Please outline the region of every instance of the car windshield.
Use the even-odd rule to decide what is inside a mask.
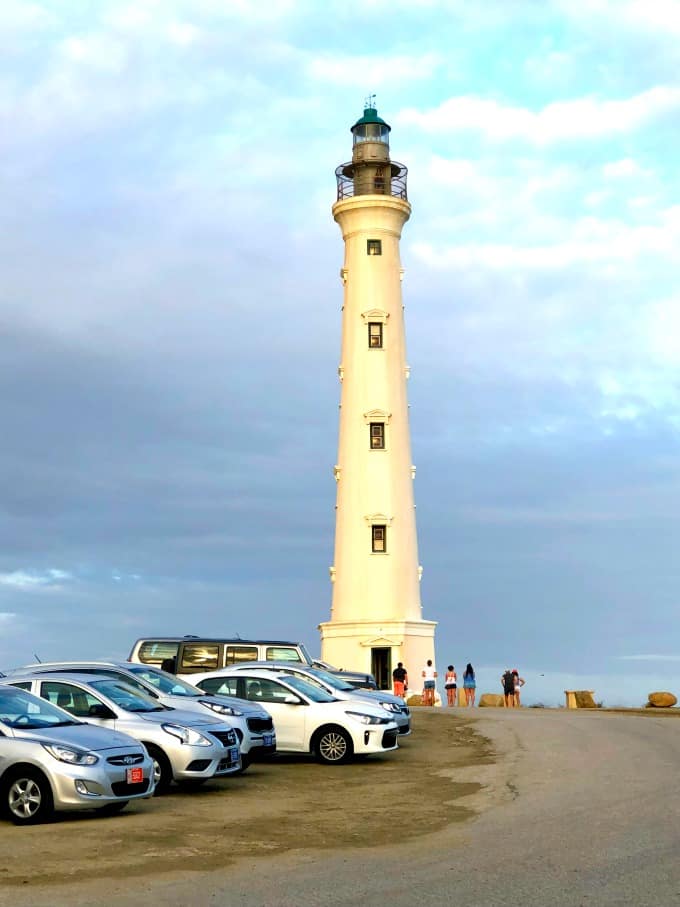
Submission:
[[[82,724],[60,709],[47,701],[22,690],[18,690],[14,688],[0,687],[0,721],[12,728],[19,729],[34,729]]]
[[[333,697],[324,690],[311,683],[299,676],[287,675],[283,675],[282,677],[288,685],[301,693],[314,702],[324,703],[337,701]]]
[[[117,706],[125,711],[137,713],[164,711],[166,707],[159,704],[154,700],[123,682],[107,678],[89,682],[92,689],[107,697],[114,702]]]
[[[315,677],[322,681],[333,688],[342,691],[349,691],[354,689],[353,687],[338,677],[320,669],[310,669]]]
[[[143,665],[131,664],[128,670],[154,686],[161,692],[167,695],[181,696],[194,698],[204,695],[199,689],[184,681],[164,671]]]

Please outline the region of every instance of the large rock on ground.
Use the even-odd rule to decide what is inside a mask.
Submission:
[[[479,707],[504,707],[504,698],[502,694],[483,693],[479,701]]]
[[[409,707],[418,706],[422,706],[422,695],[418,694],[408,694],[405,701]]]
[[[653,707],[660,708],[667,708],[675,706],[677,702],[677,697],[673,694],[669,692],[653,692],[648,695],[648,704]]]

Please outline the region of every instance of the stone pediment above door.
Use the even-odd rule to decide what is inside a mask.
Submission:
[[[397,641],[384,637],[380,637],[369,640],[363,641],[360,644],[365,647],[378,648],[392,647],[401,645],[401,641]]]

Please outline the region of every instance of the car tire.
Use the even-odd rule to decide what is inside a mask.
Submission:
[[[1,789],[2,805],[2,811],[11,821],[18,825],[27,825],[42,822],[53,815],[54,808],[52,791],[47,777],[37,769],[30,767],[11,770],[3,780]]]
[[[173,778],[173,774],[171,765],[166,755],[160,748],[153,744],[145,743],[144,744],[153,762],[153,775],[155,783],[155,795],[166,793],[171,785]]]
[[[123,801],[115,801],[97,809],[98,816],[113,816],[119,814],[128,805],[129,801]]]
[[[337,725],[328,725],[318,730],[315,735],[312,750],[317,760],[324,764],[341,764],[346,762],[353,756],[353,745],[351,737],[345,729]]]

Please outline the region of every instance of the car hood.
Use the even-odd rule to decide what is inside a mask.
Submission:
[[[403,707],[405,703],[403,699],[393,694],[386,691],[353,690],[350,694],[350,691],[345,691],[354,698],[358,698],[378,704],[380,702],[388,702],[396,704]]]
[[[178,710],[182,710],[182,706],[188,702],[197,703],[207,700],[224,705],[240,712],[249,717],[269,717],[269,715],[263,707],[255,703],[233,697],[220,694],[214,694],[204,693],[200,696],[190,698],[172,695],[167,695],[162,698],[163,703],[169,705]],[[222,716],[217,713],[213,713],[213,719],[221,720]],[[229,721],[230,716],[226,715],[223,718]],[[209,719],[211,714],[206,713]]]
[[[324,707],[343,712],[358,712],[382,718],[389,718],[394,722],[393,716],[378,704],[354,698],[345,700],[339,700],[329,703],[323,703]]]
[[[131,748],[137,751],[141,749],[139,742],[126,734],[93,725],[83,723],[75,725],[69,725],[61,727],[33,729],[13,729],[15,738],[25,739],[42,744],[67,746],[68,747],[76,746],[83,749],[98,751],[102,751],[110,749]]]
[[[131,713],[136,718],[158,724],[175,724],[192,727],[212,726],[217,730],[217,726],[223,726],[228,723],[228,715],[223,718],[220,716],[211,717],[207,711],[204,717],[200,712],[173,708],[159,712],[137,713]]]

